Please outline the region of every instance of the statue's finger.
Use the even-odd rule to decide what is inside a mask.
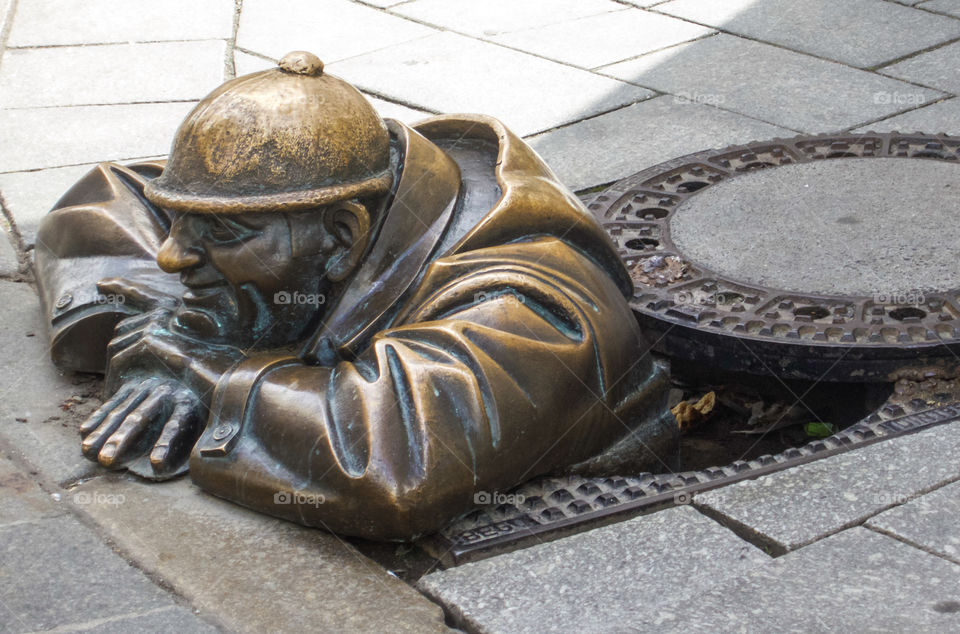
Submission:
[[[175,407],[150,455],[150,460],[155,472],[160,473],[174,468],[187,457],[199,430],[199,416],[196,403],[180,401]]]
[[[83,422],[80,427],[81,436],[85,436],[100,425],[108,414],[130,395],[132,388],[128,387],[123,387],[110,398],[106,401]]]
[[[174,307],[177,303],[177,299],[169,294],[159,291],[146,285],[122,278],[115,277],[102,279],[97,285],[99,291],[104,294],[111,294],[123,298],[122,302],[142,309],[147,309],[159,306]]]
[[[81,447],[84,455],[92,459],[96,459],[104,443],[120,425],[129,413],[141,403],[148,395],[147,390],[136,389],[106,416],[100,425],[86,436],[82,442]]]
[[[124,462],[130,449],[137,443],[160,416],[164,408],[164,400],[169,397],[171,389],[164,385],[155,390],[124,418],[118,429],[109,436],[98,455],[99,462],[105,466],[111,467]]]

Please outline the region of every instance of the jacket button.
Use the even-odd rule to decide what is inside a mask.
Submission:
[[[221,424],[216,427],[213,432],[213,438],[218,441],[222,440],[230,436],[234,431],[234,427],[229,424]]]
[[[62,310],[69,306],[73,300],[73,296],[69,293],[65,293],[56,300],[55,307]]]

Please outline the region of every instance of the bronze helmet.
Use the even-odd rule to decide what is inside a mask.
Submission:
[[[296,52],[286,55],[275,68],[230,80],[211,93],[192,110],[176,133],[167,165],[161,176],[146,185],[145,194],[152,203],[168,210],[192,213],[239,213],[257,211],[293,211],[311,209],[336,201],[384,194],[391,186],[389,135],[382,119],[363,95],[347,82],[323,72],[323,63],[311,53]]]

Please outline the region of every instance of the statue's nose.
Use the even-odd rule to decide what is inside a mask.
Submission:
[[[167,273],[177,273],[197,266],[201,261],[201,257],[194,249],[186,248],[177,240],[172,235],[164,241],[157,255],[157,261],[160,268]]]

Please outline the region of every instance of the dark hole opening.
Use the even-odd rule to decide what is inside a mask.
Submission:
[[[809,306],[805,307],[801,307],[794,310],[794,314],[796,317],[807,318],[811,320],[815,320],[824,318],[830,316],[830,310],[821,306]]]
[[[651,238],[634,238],[626,242],[625,246],[630,249],[640,251],[650,248],[654,248],[658,247],[660,243],[658,240]]]
[[[705,182],[699,181],[687,181],[678,186],[677,191],[681,193],[691,193],[708,186],[710,184]]]
[[[926,311],[916,307],[901,307],[892,310],[889,312],[889,316],[899,321],[908,321],[919,320],[927,316]]]

